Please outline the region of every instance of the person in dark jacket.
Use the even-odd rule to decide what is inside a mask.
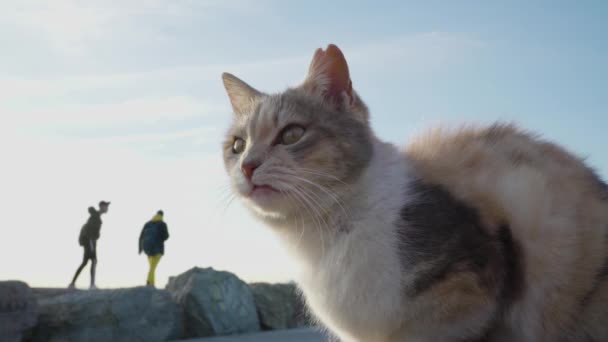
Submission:
[[[146,285],[154,287],[155,285],[155,270],[161,258],[164,254],[164,243],[169,237],[167,226],[163,219],[164,214],[162,210],[159,210],[153,218],[145,224],[141,232],[139,240],[139,255],[143,250],[148,257],[149,265],[149,270]]]
[[[83,247],[84,251],[83,259],[81,264],[78,268],[68,288],[74,288],[77,279],[83,268],[85,267],[89,260],[91,260],[91,270],[90,289],[96,289],[95,280],[95,275],[97,260],[96,247],[96,243],[99,238],[101,226],[102,224],[101,215],[107,213],[110,203],[105,201],[99,201],[99,210],[97,210],[93,207],[89,207],[88,210],[90,215],[86,223],[81,228],[78,241],[81,246]]]

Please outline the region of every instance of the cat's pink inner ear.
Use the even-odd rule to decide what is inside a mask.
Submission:
[[[325,50],[317,49],[314,54],[309,69],[307,79],[305,83],[315,91],[320,91],[324,96],[336,99],[341,100],[343,92],[352,99],[352,83],[350,79],[348,67],[346,60],[342,52],[337,46],[330,44]]]

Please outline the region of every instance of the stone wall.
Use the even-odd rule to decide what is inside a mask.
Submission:
[[[269,284],[263,283],[247,284],[232,273],[196,267],[170,279],[166,289],[143,287],[123,289],[100,290],[31,289],[24,282],[0,282],[0,341],[15,342],[95,342],[100,341],[123,342],[164,341],[207,336],[238,334],[264,330],[290,329],[307,325],[303,303],[294,284]]]

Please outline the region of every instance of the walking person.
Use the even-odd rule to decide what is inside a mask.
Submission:
[[[139,254],[144,251],[148,258],[149,264],[149,269],[146,284],[153,287],[155,286],[155,270],[161,258],[164,254],[164,243],[169,237],[167,226],[163,219],[164,214],[162,210],[159,210],[153,218],[145,224],[141,232],[139,240]]]
[[[97,252],[96,245],[98,238],[99,240],[101,226],[102,224],[101,215],[107,213],[110,203],[105,201],[100,201],[98,205],[99,209],[97,210],[93,207],[89,207],[88,210],[90,215],[86,223],[81,227],[78,243],[83,247],[84,251],[83,259],[81,264],[78,268],[68,288],[75,288],[76,281],[83,268],[84,268],[90,259],[91,263],[91,268],[90,289],[96,289],[95,280],[95,276],[97,260]]]

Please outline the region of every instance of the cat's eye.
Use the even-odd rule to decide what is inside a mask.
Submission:
[[[288,145],[293,144],[299,141],[302,137],[305,131],[303,127],[296,125],[291,125],[293,126],[288,126],[282,133],[279,141],[281,144]]]
[[[245,142],[243,139],[239,138],[235,138],[235,139],[232,146],[232,151],[234,154],[238,154],[242,153],[245,149]]]

